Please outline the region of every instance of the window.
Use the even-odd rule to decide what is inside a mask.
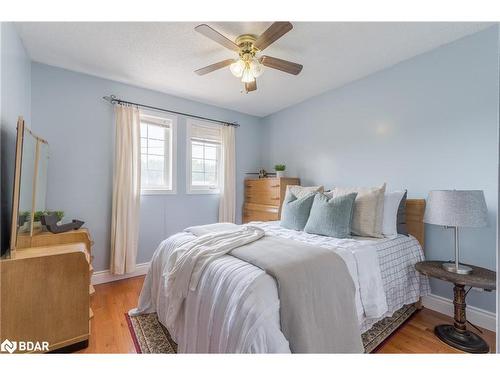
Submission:
[[[188,120],[187,127],[187,170],[187,192],[193,194],[219,193],[221,169],[221,135],[220,126],[209,123],[191,120]]]
[[[176,121],[176,117],[160,117],[147,114],[141,113],[141,184],[141,190],[142,194],[156,194],[175,193],[176,187],[175,181],[176,173],[176,163],[175,156],[176,136],[175,131]]]

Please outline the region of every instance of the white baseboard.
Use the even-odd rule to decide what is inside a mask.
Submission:
[[[97,271],[93,273],[92,278],[92,283],[93,285],[106,283],[124,279],[138,276],[145,275],[149,269],[150,261],[145,263],[137,264],[134,272],[122,275],[117,275],[111,274],[109,270]]]
[[[467,306],[466,311],[467,319],[474,324],[478,326],[492,331],[496,331],[496,317],[495,313],[471,306]],[[437,295],[431,294],[422,298],[423,306],[427,308],[449,316],[453,317],[453,311],[454,309],[452,300]]]

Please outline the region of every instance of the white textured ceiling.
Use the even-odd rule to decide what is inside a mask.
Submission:
[[[197,76],[193,71],[209,64],[235,56],[232,52],[194,31],[194,27],[199,23],[172,22],[158,23],[61,23],[47,22],[43,23],[17,23],[18,31],[32,60],[43,63],[143,87],[258,116],[265,116],[333,88],[340,86],[467,35],[488,27],[488,23],[347,23],[293,22],[294,29],[265,50],[264,54],[304,64],[304,69],[298,77],[268,68],[258,80],[258,91],[247,94],[242,93],[242,84],[225,68],[203,76]],[[269,26],[269,22],[234,23],[220,22],[207,22],[212,27],[233,40],[240,34],[247,33],[260,34]]]

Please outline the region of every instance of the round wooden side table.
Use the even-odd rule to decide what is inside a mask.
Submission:
[[[423,261],[415,265],[416,270],[427,276],[450,282],[454,284],[454,325],[445,324],[436,326],[434,332],[440,340],[451,346],[466,352],[473,353],[489,353],[489,345],[478,335],[468,330],[467,331],[466,308],[465,298],[468,292],[465,292],[465,286],[480,288],[489,291],[495,290],[496,286],[496,272],[480,267],[469,265],[472,269],[471,273],[466,275],[450,272],[442,268],[443,261]]]

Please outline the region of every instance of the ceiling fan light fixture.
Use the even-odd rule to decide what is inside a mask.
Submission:
[[[243,72],[241,81],[245,83],[250,83],[254,81],[255,79],[254,75],[253,75],[251,70],[250,67],[246,67]]]
[[[231,64],[230,66],[230,70],[231,72],[234,76],[239,78],[242,77],[244,71],[246,66],[244,62],[240,59],[238,59],[238,60]]]
[[[254,77],[256,78],[262,75],[263,71],[263,66],[258,60],[254,58],[250,63],[250,69]]]
[[[243,34],[238,36],[235,41],[229,39],[206,24],[202,24],[195,27],[195,31],[203,35],[230,50],[238,53],[238,58],[229,58],[196,70],[195,73],[202,76],[225,67],[229,66],[232,74],[243,82],[247,93],[253,91],[257,90],[256,78],[261,76],[266,68],[276,69],[289,74],[298,75],[304,66],[293,62],[269,56],[262,56],[258,57],[265,49],[284,35],[294,28],[290,22],[274,22],[259,36],[248,34]]]

